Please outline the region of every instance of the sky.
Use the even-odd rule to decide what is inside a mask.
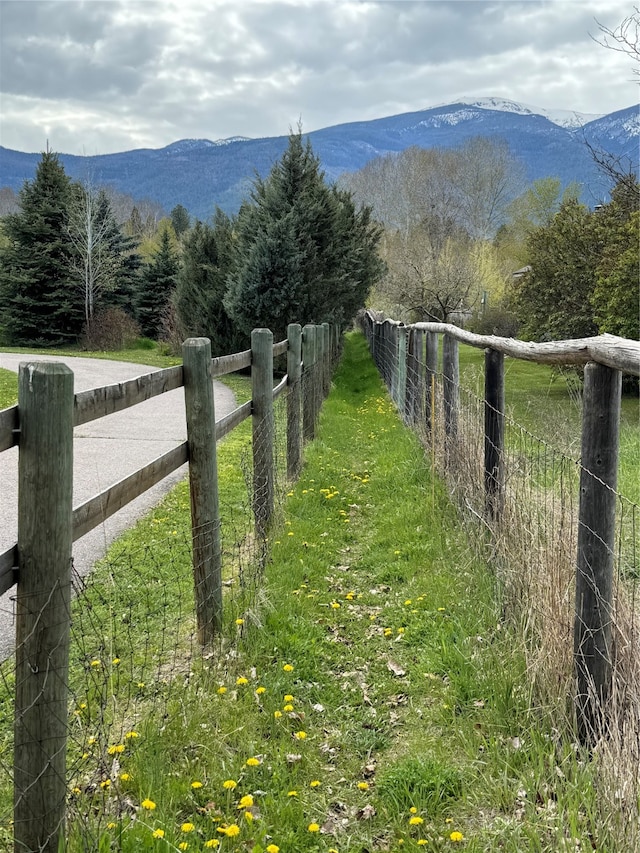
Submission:
[[[550,110],[560,109],[603,115],[638,103],[638,83],[634,82],[632,61],[625,54],[601,47],[599,24],[614,30],[634,11],[634,3],[609,0],[387,0],[378,3],[365,0],[232,0],[0,0],[0,145],[34,153],[48,146],[56,152],[93,155],[144,147],[159,148],[179,139],[280,136],[301,122],[304,131],[424,109],[465,97],[501,97]]]

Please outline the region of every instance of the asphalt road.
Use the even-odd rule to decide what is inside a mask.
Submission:
[[[74,507],[82,503],[187,439],[183,389],[179,388],[126,410],[77,427],[74,432]],[[87,574],[96,560],[104,555],[109,544],[140,517],[147,513],[187,472],[186,464],[74,543],[73,550],[74,566],[81,575]],[[26,361],[62,361],[74,372],[74,388],[76,392],[119,382],[156,370],[144,365],[88,358],[34,356],[0,353],[0,367],[17,373],[20,363]],[[17,447],[0,454],[0,554],[17,542]],[[0,598],[0,660],[6,658],[13,648],[15,630],[13,600],[15,588]],[[236,407],[234,394],[222,383],[214,382],[216,421],[230,412]]]

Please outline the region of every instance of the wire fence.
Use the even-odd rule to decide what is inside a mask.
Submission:
[[[502,619],[515,627],[524,647],[535,707],[551,722],[559,738],[576,730],[576,710],[604,705],[605,720],[578,714],[578,722],[593,727],[585,735],[599,769],[603,813],[615,814],[631,851],[639,838],[638,801],[640,794],[640,642],[639,562],[640,536],[638,505],[604,483],[581,464],[579,435],[566,442],[575,452],[561,450],[505,415],[498,470],[487,473],[487,418],[494,414],[482,398],[444,370],[443,364],[427,363],[424,348],[404,350],[393,337],[380,334],[372,344],[375,361],[403,418],[419,435],[435,476],[444,480],[477,553],[492,566],[499,582]],[[615,538],[604,544],[597,531],[589,530],[613,561],[612,587],[604,596],[594,582],[589,587],[605,639],[588,637],[609,671],[611,688],[604,697],[591,680],[581,685],[576,657],[579,651],[580,603],[576,599],[576,554],[582,525],[579,506],[584,483],[593,477],[615,500]],[[501,484],[499,489],[491,490],[491,476]],[[447,411],[453,399],[455,412]]]
[[[219,509],[217,520],[192,527],[189,482],[180,483],[151,514],[114,544],[90,574],[82,578],[72,568],[70,583],[58,585],[45,596],[12,596],[12,611],[1,615],[14,621],[16,607],[32,609],[40,623],[48,621],[49,652],[43,660],[28,659],[25,677],[24,658],[32,637],[17,638],[15,652],[0,664],[0,849],[56,850],[63,839],[71,849],[98,850],[103,831],[136,811],[129,784],[135,763],[135,745],[147,730],[161,731],[181,710],[181,694],[196,675],[201,689],[217,691],[221,675],[237,655],[237,644],[249,624],[260,623],[263,613],[262,579],[268,554],[268,533],[282,506],[291,481],[291,428],[295,421],[301,453],[303,418],[313,434],[329,374],[338,357],[338,336],[322,358],[311,360],[292,382],[285,376],[268,396],[273,402],[264,418],[249,417],[226,436],[218,447],[217,473]],[[209,612],[219,606],[205,566],[198,564],[197,554],[207,561],[217,548],[220,553],[222,593],[221,621],[213,642],[200,643],[198,606]],[[19,705],[13,700],[27,684],[33,701]],[[67,792],[64,814],[57,803],[60,788]],[[56,796],[41,781],[51,778]],[[310,416],[302,406],[313,407]],[[34,778],[33,765],[41,768]],[[14,706],[24,709],[14,716]]]

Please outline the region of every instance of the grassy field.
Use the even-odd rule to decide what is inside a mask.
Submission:
[[[148,556],[97,576],[87,612],[102,608],[106,637],[74,652],[86,664],[74,676],[73,742],[74,746],[73,815],[67,850],[85,850],[89,831],[97,850],[225,850],[252,853],[358,853],[401,850],[540,851],[591,849],[620,853],[633,849],[622,825],[606,809],[597,778],[597,763],[575,745],[570,730],[562,730],[563,708],[534,708],[519,637],[505,620],[494,575],[473,558],[453,507],[436,483],[415,437],[401,425],[359,336],[348,336],[343,361],[322,412],[317,440],[307,447],[301,479],[288,490],[282,516],[271,534],[264,586],[245,610],[229,609],[225,643],[204,659],[193,653],[188,640],[193,625],[188,613],[188,558],[172,555],[173,544],[188,527],[188,491],[182,485],[118,547],[126,554]],[[248,435],[239,430],[219,448],[223,528],[246,504],[240,467]],[[160,621],[142,620],[138,639],[126,602],[150,597]],[[140,676],[149,651],[157,675]],[[158,663],[159,648],[171,650],[171,667]],[[100,734],[108,707],[109,733]]]

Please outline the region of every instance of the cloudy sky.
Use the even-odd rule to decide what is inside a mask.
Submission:
[[[0,0],[0,145],[25,151],[42,151],[47,140],[54,151],[79,154],[100,154],[140,147],[160,147],[181,138],[219,139],[237,135],[253,137],[283,135],[301,119],[306,131],[350,121],[366,120],[452,102],[463,96],[500,96],[539,107],[602,114],[630,106],[639,100],[629,57],[596,44],[599,23],[613,30],[633,12],[634,3],[615,0],[436,0],[369,2],[345,0],[285,0],[273,2],[211,0]]]

